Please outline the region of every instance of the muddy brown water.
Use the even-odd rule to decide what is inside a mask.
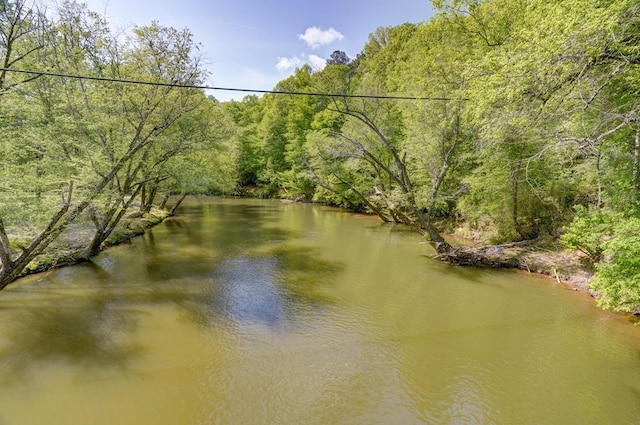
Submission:
[[[640,424],[640,328],[630,325],[629,318],[598,310],[588,296],[566,290],[550,280],[520,272],[449,267],[429,258],[433,251],[418,236],[398,226],[380,224],[375,218],[350,214],[326,207],[269,201],[212,198],[186,204],[176,216],[131,243],[108,250],[89,263],[26,278],[0,292],[0,424],[451,424]]]

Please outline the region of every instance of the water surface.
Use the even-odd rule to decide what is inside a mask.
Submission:
[[[383,225],[372,217],[354,215],[325,207],[272,201],[211,199],[187,204],[180,213],[133,242],[101,253],[93,262],[26,278],[0,293],[0,424],[446,424],[640,424],[640,330],[623,317],[598,310],[588,296],[563,289],[549,280],[522,273],[446,266],[428,257],[434,252],[416,235],[399,226]]]

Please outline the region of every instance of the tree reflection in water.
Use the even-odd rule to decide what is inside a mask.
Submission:
[[[6,341],[0,341],[0,383],[8,383],[4,380],[17,379],[24,379],[30,367],[39,362],[53,362],[60,361],[83,366],[115,367],[121,369],[126,369],[128,361],[141,352],[141,347],[131,342],[125,335],[136,329],[136,312],[126,308],[122,308],[109,297],[67,297],[61,293],[55,294],[56,302],[52,304],[51,294],[46,302],[13,308],[9,315],[11,322],[4,320],[5,328],[10,326]],[[8,312],[4,308],[3,317]]]
[[[156,249],[156,241],[147,239],[144,245],[144,254],[117,258],[106,255],[85,264],[52,272],[42,284],[29,284],[5,293],[0,302],[0,316],[4,325],[4,340],[0,339],[0,383],[10,379],[24,379],[34,363],[59,361],[90,367],[113,367],[126,371],[127,365],[146,350],[134,340],[140,317],[148,306],[168,305],[178,309],[186,317],[204,326],[211,326],[220,320],[228,320],[238,325],[256,323],[277,327],[289,322],[306,309],[333,303],[328,288],[342,269],[342,264],[323,260],[315,248],[289,245],[287,241],[294,238],[291,233],[274,228],[263,229],[261,235],[239,240],[239,245],[225,246],[224,251],[214,255],[206,249],[196,250],[177,243],[176,250]],[[222,232],[222,240],[237,230],[232,228]],[[175,254],[180,249],[188,249],[189,255]],[[179,226],[187,235],[189,226]],[[171,226],[174,237],[177,226]],[[125,259],[132,264],[122,264]]]

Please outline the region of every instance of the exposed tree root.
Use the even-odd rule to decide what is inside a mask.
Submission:
[[[533,241],[520,242],[500,245],[493,245],[454,247],[445,253],[440,253],[434,257],[446,263],[454,265],[499,268],[513,268],[544,275],[553,279],[564,288],[572,290],[580,290],[589,291],[589,283],[592,278],[592,272],[585,262],[583,254],[556,250],[548,250],[538,245]]]

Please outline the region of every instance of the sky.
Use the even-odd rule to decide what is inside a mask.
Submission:
[[[429,20],[433,13],[430,0],[179,0],[81,0],[92,10],[105,17],[115,31],[120,32],[157,21],[162,25],[180,29],[187,28],[193,33],[195,42],[200,43],[206,66],[211,73],[207,86],[270,90],[280,81],[293,74],[296,68],[308,63],[315,69],[321,69],[334,50],[342,50],[352,57],[361,52],[371,33],[381,26],[393,26],[408,22],[418,23]],[[248,93],[212,90],[207,93],[222,101],[242,99]]]

